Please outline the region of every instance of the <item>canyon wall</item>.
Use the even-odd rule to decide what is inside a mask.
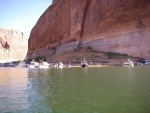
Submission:
[[[18,31],[12,30],[0,29],[0,62],[14,61],[23,60],[25,59],[27,53],[28,45],[28,39],[26,38],[24,38],[23,33]]]
[[[36,52],[41,49],[56,48],[56,53],[58,54],[64,52],[68,52],[76,49],[80,47],[87,47],[95,51],[104,52],[113,52],[130,55],[136,57],[146,58],[150,58],[150,0],[53,0],[52,4],[41,16],[36,24],[32,29],[28,43],[29,43],[28,50],[28,55]]]

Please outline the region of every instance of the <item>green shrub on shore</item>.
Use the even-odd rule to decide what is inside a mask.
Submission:
[[[47,60],[45,56],[38,56],[34,58],[30,58],[25,62],[28,63],[29,63],[33,61],[34,59],[35,62],[39,62],[40,60],[44,61],[48,61]]]
[[[105,55],[110,59],[121,58],[125,58],[129,56],[125,54],[121,54],[110,52],[105,52]]]
[[[39,62],[40,60],[44,61],[48,61],[47,60],[45,56],[37,56],[35,59],[36,62]]]

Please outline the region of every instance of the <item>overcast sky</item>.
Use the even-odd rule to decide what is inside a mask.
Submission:
[[[52,1],[53,0],[0,0],[0,28],[5,29],[12,29],[17,30],[23,32],[26,38],[29,38],[29,35],[31,30],[34,26],[39,18],[50,5],[51,5]]]

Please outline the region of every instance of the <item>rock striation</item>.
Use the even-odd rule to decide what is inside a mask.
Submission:
[[[28,47],[28,39],[24,38],[23,33],[18,31],[12,30],[0,29],[0,61],[2,62],[13,61],[24,60],[26,56]]]
[[[52,4],[41,16],[32,30],[28,42],[28,55],[36,52],[41,49],[56,48],[56,54],[72,51],[80,47],[87,47],[95,51],[104,52],[112,52],[131,55],[131,56],[145,58],[150,58],[150,0],[53,0]]]

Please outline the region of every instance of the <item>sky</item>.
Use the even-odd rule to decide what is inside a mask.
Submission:
[[[3,29],[13,29],[24,33],[24,35],[26,38],[30,38],[29,37],[31,30],[34,26],[40,17],[49,6],[51,5],[52,1],[53,0],[0,0],[0,28]]]

